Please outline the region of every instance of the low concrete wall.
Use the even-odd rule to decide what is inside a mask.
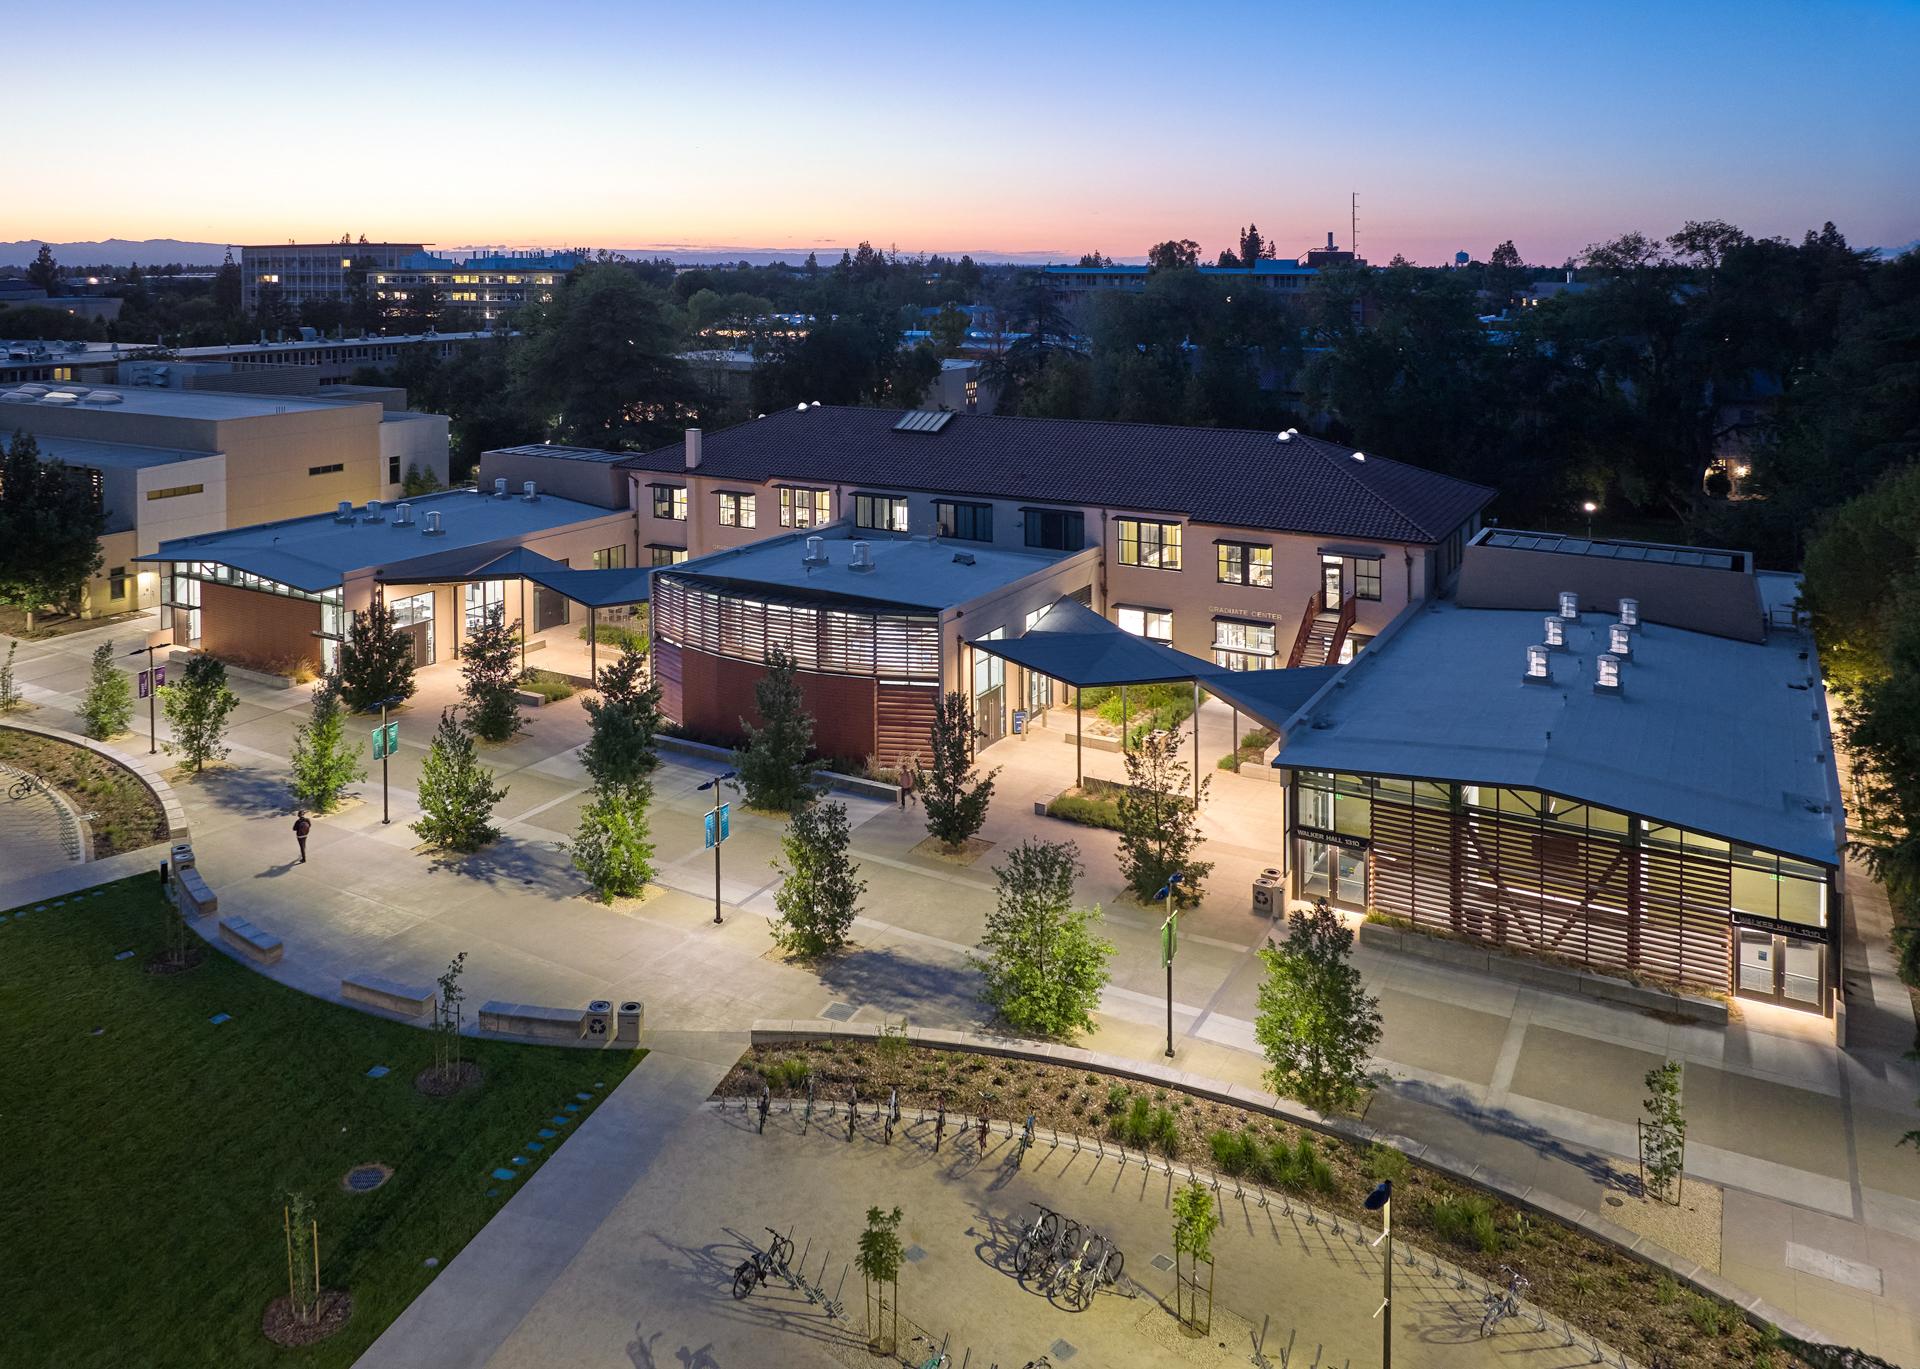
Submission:
[[[897,804],[899,800],[899,786],[825,770],[817,770],[812,773],[814,781],[835,791]],[[732,766],[733,752],[727,748],[662,734],[657,737],[657,748],[663,752],[682,756],[724,769]]]
[[[1539,961],[1466,940],[1431,935],[1383,923],[1363,921],[1359,931],[1359,943],[1371,950],[1392,954],[1400,954],[1464,968],[1498,978],[1641,1009],[1676,1014],[1724,1028],[1729,1020],[1728,1004],[1714,998],[1646,985],[1572,967]]]
[[[144,756],[128,755],[87,737],[14,719],[8,719],[0,726],[54,739],[85,748],[132,772],[161,804],[169,830],[169,840],[176,842],[188,840],[189,832],[184,809],[154,764]]]
[[[1068,1046],[985,1033],[908,1027],[906,1036],[915,1044],[1095,1070],[1151,1086],[1175,1088],[1206,1100],[1272,1116],[1305,1128],[1366,1145],[1379,1142],[1450,1178],[1563,1223],[1623,1253],[1667,1271],[1678,1280],[1738,1308],[1755,1324],[1771,1324],[1795,1338],[1819,1345],[1835,1345],[1834,1338],[1726,1280],[1723,1276],[1595,1213],[1534,1186],[1523,1184],[1479,1163],[1350,1118],[1324,1116],[1298,1103],[1269,1093],[1146,1062]],[[752,1045],[823,1039],[876,1039],[882,1026],[817,1020],[756,1020],[749,1036]]]

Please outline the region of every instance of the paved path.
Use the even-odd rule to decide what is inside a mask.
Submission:
[[[661,891],[610,909],[586,899],[564,851],[586,789],[574,748],[587,734],[577,699],[533,712],[525,735],[485,755],[509,787],[502,840],[477,858],[448,862],[417,854],[407,823],[426,736],[455,683],[451,669],[434,668],[402,722],[402,749],[391,770],[394,825],[381,825],[377,768],[359,804],[316,825],[309,865],[295,865],[283,776],[290,732],[305,713],[306,693],[241,685],[228,766],[181,786],[201,865],[223,905],[284,937],[288,954],[272,974],[313,993],[335,995],[341,974],[359,969],[424,982],[463,949],[473,998],[576,1004],[597,997],[642,997],[651,1024],[737,1032],[759,1018],[813,1018],[830,1009],[867,1021],[906,1015],[921,1026],[979,1026],[976,979],[965,962],[992,899],[991,873],[922,855],[920,816],[851,799],[855,855],[869,884],[856,949],[815,972],[785,964],[768,950],[778,826],[742,813],[723,852],[724,926],[713,926],[713,857],[701,848],[702,771],[676,763],[662,768],[653,817]],[[1821,1019],[1750,1004],[1727,1030],[1666,1023],[1631,1011],[1364,951],[1356,957],[1387,1018],[1379,1065],[1390,1075],[1368,1118],[1599,1210],[1610,1175],[1632,1153],[1644,1071],[1666,1057],[1686,1061],[1691,1174],[1725,1185],[1725,1273],[1789,1311],[1854,1344],[1920,1367],[1920,1157],[1894,1144],[1914,1124],[1920,1072],[1903,1054],[1913,1039],[1913,1012],[1886,954],[1885,913],[1865,879],[1854,880],[1857,941],[1847,949],[1852,1044],[1837,1052]],[[1259,1079],[1251,1031],[1266,922],[1252,914],[1246,892],[1280,828],[1276,785],[1216,771],[1207,817],[1215,866],[1207,902],[1186,920],[1175,986],[1175,1025],[1182,1068],[1233,1083]],[[1166,1014],[1153,911],[1122,900],[1111,835],[1034,819],[1031,805],[1071,780],[1073,749],[1040,731],[986,753],[1003,770],[985,837],[1003,845],[1041,828],[1079,842],[1087,868],[1079,894],[1102,903],[1117,950],[1093,1048],[1158,1060]],[[62,725],[83,687],[94,634],[23,645],[18,670],[41,724]],[[1202,757],[1226,750],[1225,723],[1210,719],[1205,741]],[[1119,773],[1117,755],[1087,751],[1089,773]]]

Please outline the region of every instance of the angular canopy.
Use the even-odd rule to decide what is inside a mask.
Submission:
[[[650,595],[650,568],[576,569],[523,547],[499,553],[453,551],[436,557],[419,558],[387,567],[380,578],[388,583],[519,578],[541,585],[575,602],[594,608],[648,602]]]

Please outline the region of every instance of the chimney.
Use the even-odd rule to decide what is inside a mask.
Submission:
[[[863,539],[851,543],[852,553],[849,568],[856,572],[871,572],[875,567],[871,554],[871,544]]]
[[[1328,231],[1326,247],[1328,251],[1336,251],[1335,238],[1333,231]]]
[[[504,499],[508,497],[508,480],[504,477],[496,477],[494,481],[494,494],[496,498]]]
[[[703,431],[697,427],[689,427],[685,433],[685,451],[684,464],[686,470],[695,470],[701,467],[703,459]]]
[[[1526,647],[1526,667],[1523,682],[1531,684],[1550,684],[1552,680],[1549,661],[1549,649],[1544,645],[1536,645]]]
[[[1565,646],[1565,622],[1557,616],[1549,615],[1543,621],[1545,644],[1550,650],[1562,650]]]
[[[522,489],[523,498],[528,502],[535,502],[539,499],[535,480],[527,480],[523,482]]]
[[[1561,619],[1572,622],[1577,622],[1580,616],[1578,604],[1577,593],[1570,591],[1563,591],[1558,593],[1558,614]]]

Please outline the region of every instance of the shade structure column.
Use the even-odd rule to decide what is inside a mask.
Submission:
[[[1082,741],[1082,692],[1077,686],[1075,692],[1076,730],[1075,742],[1076,750],[1076,787],[1084,787]]]
[[[1193,733],[1194,737],[1193,790],[1194,803],[1197,814],[1200,798],[1200,685],[1197,676],[1193,682]]]
[[[590,674],[593,688],[598,689],[597,660],[597,635],[596,610],[593,605],[589,603]]]
[[[1127,686],[1123,684],[1120,689],[1122,718],[1122,726],[1121,749],[1123,756],[1129,749],[1129,729],[1128,724],[1129,716]]]
[[[526,580],[524,576],[520,578],[520,604],[521,610],[519,626],[520,646],[520,660],[523,676],[526,671],[526,642],[527,638],[526,593]]]

